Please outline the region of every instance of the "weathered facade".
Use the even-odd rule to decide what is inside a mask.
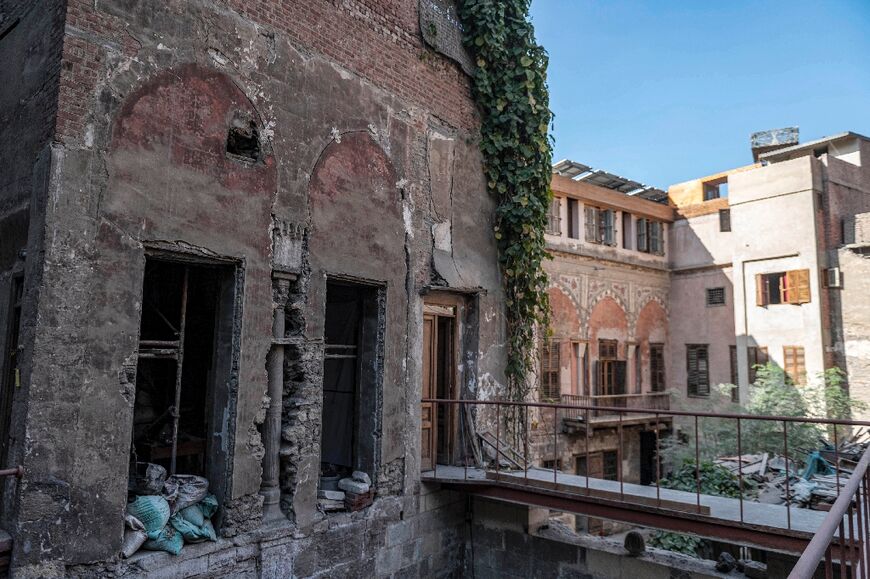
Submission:
[[[672,230],[672,304],[680,304],[685,315],[671,320],[673,343],[671,367],[675,368],[673,387],[688,394],[689,405],[707,405],[710,389],[719,384],[737,384],[734,400],[746,400],[755,365],[770,361],[783,369],[796,382],[815,382],[825,369],[839,367],[847,373],[851,393],[864,399],[867,386],[863,377],[867,356],[862,340],[865,315],[858,296],[866,293],[866,277],[861,245],[854,237],[860,217],[870,206],[870,179],[867,168],[868,140],[851,132],[802,144],[788,143],[756,152],[759,163],[670,187],[669,196],[679,215]],[[704,372],[689,373],[686,363],[695,354],[705,359]]]
[[[173,462],[207,476],[220,503],[218,526],[224,542],[191,547],[173,573],[283,576],[331,573],[347,576],[452,575],[462,569],[464,499],[424,501],[419,496],[421,361],[424,304],[445,294],[455,300],[462,388],[499,384],[504,364],[503,326],[496,252],[490,224],[495,204],[485,191],[469,79],[460,64],[422,43],[419,2],[148,2],[72,0],[63,3],[13,2],[0,19],[4,171],[0,191],[0,339],[18,346],[2,361],[5,420],[4,461],[25,468],[23,479],[5,478],[1,524],[14,538],[11,568],[21,577],[155,572],[169,557],[151,552],[130,563],[119,562],[130,459],[157,460],[167,452],[141,426],[174,422],[154,416],[158,404],[142,399],[181,390],[166,416],[179,415],[181,439],[173,441]],[[364,422],[351,436],[324,427],[332,409],[323,410],[335,319],[358,332],[359,379],[353,382],[355,405],[340,408]],[[326,448],[371,478],[376,502],[362,512],[325,514],[318,507],[318,487]],[[279,526],[263,532],[263,512]]]
[[[551,327],[541,346],[538,391],[538,400],[586,406],[667,409],[669,405],[666,362],[669,350],[668,309],[669,281],[667,236],[674,214],[669,206],[640,197],[628,196],[612,186],[608,187],[557,174],[560,166],[578,166],[565,160],[557,165],[551,184],[554,195],[546,238],[551,259],[544,263],[550,280]],[[628,482],[647,484],[654,478],[655,415],[651,414],[626,415],[621,422],[615,412],[563,410],[553,413],[546,410],[532,424],[532,451],[536,466],[613,480],[619,477]],[[670,429],[670,417],[657,421],[661,437]]]

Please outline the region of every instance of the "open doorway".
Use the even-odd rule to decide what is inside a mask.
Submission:
[[[380,426],[380,387],[382,368],[381,287],[339,280],[330,280],[327,284],[327,293],[324,330],[324,364],[321,451],[321,477],[349,477],[354,470],[364,472],[375,480]]]
[[[230,394],[233,368],[236,307],[236,268],[234,264],[213,264],[147,257],[145,266],[136,381],[131,469],[139,463],[156,463],[171,473],[200,475],[209,479],[212,490],[221,497],[226,483],[230,434],[226,430],[232,405]]]
[[[423,342],[422,395],[423,399],[453,399],[458,397],[457,390],[457,304],[426,303],[424,307],[423,326]],[[458,422],[457,418],[462,409],[455,406],[439,405],[424,403],[422,409],[421,469],[426,470],[433,468],[436,460],[439,464],[452,464],[458,453],[456,439]]]

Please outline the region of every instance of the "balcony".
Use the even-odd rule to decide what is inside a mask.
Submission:
[[[571,407],[560,412],[563,424],[563,433],[570,434],[585,430],[587,424],[593,427],[609,427],[620,422],[624,425],[643,424],[665,419],[670,423],[670,416],[657,414],[657,410],[664,413],[670,409],[670,395],[666,392],[657,392],[653,393],[585,396],[581,395],[561,395],[561,403]],[[635,411],[630,413],[620,412],[620,409],[629,409]],[[650,410],[650,413],[638,413],[637,410]]]

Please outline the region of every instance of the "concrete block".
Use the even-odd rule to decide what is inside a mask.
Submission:
[[[354,480],[351,478],[344,478],[339,481],[338,485],[340,490],[356,494],[366,494],[370,489],[370,485]]]
[[[366,485],[371,485],[371,479],[368,474],[362,471],[353,471],[351,478],[355,481],[360,482]]]
[[[343,501],[345,498],[345,493],[342,491],[318,490],[318,499],[327,499],[333,501]]]
[[[286,543],[269,548],[262,548],[260,555],[260,566],[263,579],[280,579],[293,576],[293,568],[294,560],[292,546]]]
[[[377,577],[386,576],[398,571],[401,567],[403,546],[397,546],[390,548],[385,548],[378,551],[376,559],[376,565]]]

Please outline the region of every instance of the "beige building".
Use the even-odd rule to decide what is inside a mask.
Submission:
[[[733,396],[745,400],[755,364],[770,361],[782,367],[795,382],[813,380],[827,368],[837,366],[847,370],[853,393],[870,398],[866,376],[868,312],[864,302],[868,281],[862,230],[854,225],[856,215],[870,210],[870,141],[861,135],[846,133],[804,144],[787,144],[755,150],[756,164],[670,187],[668,195],[678,214],[670,233],[671,310],[679,306],[680,316],[671,315],[670,386],[703,406],[711,388],[723,383],[739,384]]]

